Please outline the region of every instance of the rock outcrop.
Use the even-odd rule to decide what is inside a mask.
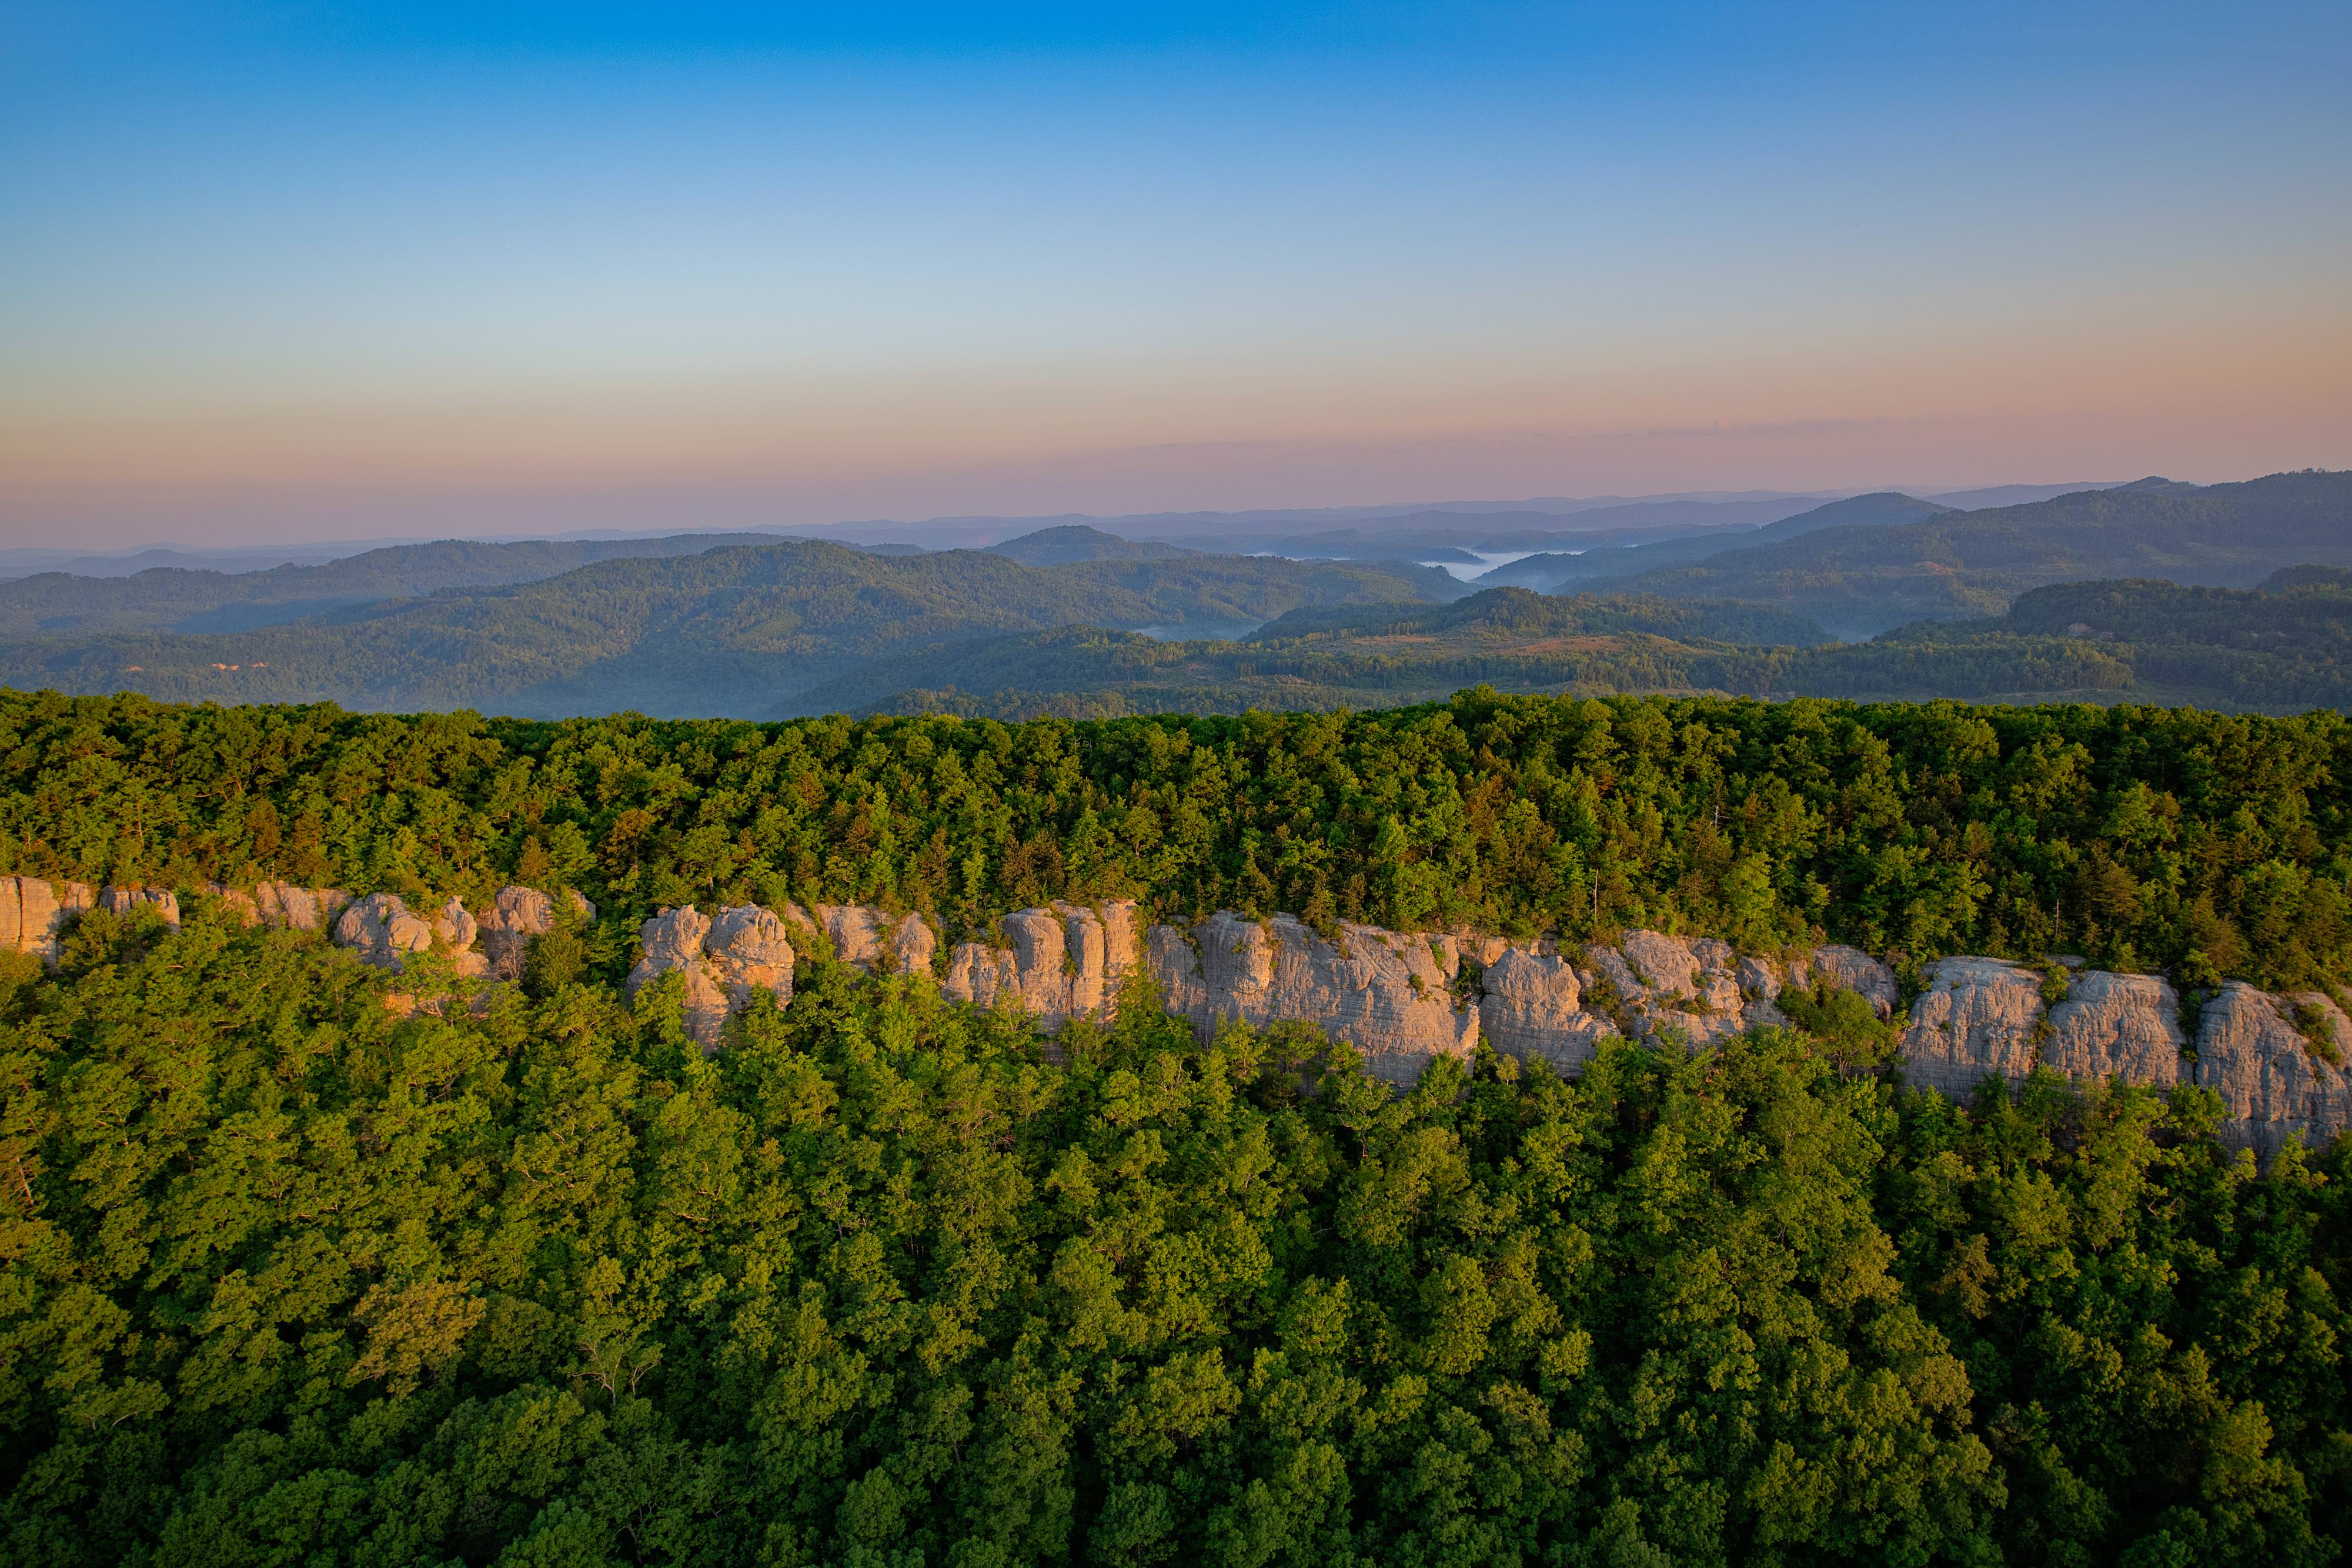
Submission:
[[[877,906],[814,904],[806,915],[789,904],[784,912],[787,919],[808,925],[824,935],[835,960],[872,971],[924,972],[930,970],[938,947],[937,936],[918,915],[893,915]]]
[[[478,920],[481,946],[490,977],[509,982],[521,977],[531,941],[556,929],[557,899],[538,889],[510,885],[500,888]],[[566,890],[562,897],[575,917],[583,922],[594,919],[594,907],[575,890]]]
[[[2352,1025],[2331,999],[2316,993],[2281,999],[2233,980],[2204,1005],[2200,1020],[2196,1082],[2220,1094],[2225,1109],[2221,1136],[2233,1146],[2252,1148],[2265,1161],[2297,1133],[2315,1150],[2352,1126],[2352,1085],[2347,1085],[2347,1066],[2352,1066]],[[2325,1061],[2320,1046],[2304,1034],[2291,1010],[2300,1005],[2336,1059]]]
[[[474,945],[478,932],[475,920],[454,895],[429,916],[415,914],[398,895],[380,892],[352,902],[336,920],[332,936],[336,944],[353,950],[363,963],[395,973],[403,972],[409,955],[438,950],[447,957],[453,972],[461,977],[480,977],[488,972],[488,961]]]
[[[1882,1019],[1890,1017],[1899,998],[1899,987],[1889,966],[1852,946],[1830,945],[1800,953],[1789,961],[1786,984],[1811,990],[1825,984],[1831,988],[1851,990],[1866,998]],[[1775,985],[1772,995],[1776,997],[1780,987]]]
[[[59,938],[67,922],[95,905],[95,894],[88,884],[26,877],[0,877],[0,950],[37,955],[51,969],[58,962]]]
[[[1615,996],[1614,1020],[1633,1038],[1649,1038],[1669,1030],[1679,1031],[1695,1044],[1707,1044],[1740,1033],[1748,1026],[1736,954],[1729,944],[1712,938],[1678,938],[1645,929],[1627,932],[1617,947],[1594,945],[1585,954],[1593,973]]]
[[[2010,962],[1985,957],[1952,957],[1927,967],[1931,988],[1915,1002],[1900,1047],[1906,1080],[1914,1088],[1934,1088],[1955,1099],[1968,1100],[1987,1075],[1997,1075],[2017,1084],[2029,1075],[2038,1061],[2042,1009],[2040,974]]]
[[[282,882],[261,882],[252,890],[252,899],[260,921],[267,927],[314,931],[328,930],[352,901],[349,894],[335,888],[313,889]]]
[[[1526,1061],[1545,1060],[1564,1076],[1574,1076],[1592,1056],[1600,1040],[1615,1031],[1612,1021],[1582,1009],[1580,983],[1573,967],[1564,958],[1510,945],[1486,961],[1478,1010],[1480,1030],[1496,1051]]]
[[[980,943],[961,943],[951,952],[942,989],[947,996],[982,1007],[1011,1005],[1034,1016],[1050,1030],[1075,1017],[1107,1015],[1123,982],[1140,967],[1133,901],[1118,900],[1096,908],[1067,904],[1021,910],[1001,919],[1008,946],[1000,947]]]
[[[1451,985],[1460,956],[1453,941],[1345,924],[1330,942],[1291,915],[1278,915],[1262,924],[1221,911],[1187,934],[1171,927],[1154,927],[1148,945],[1152,971],[1167,1010],[1183,1014],[1205,1038],[1223,1018],[1258,1025],[1287,1019],[1318,1022],[1334,1038],[1348,1040],[1363,1054],[1369,1073],[1393,1082],[1411,1083],[1436,1055],[1468,1056],[1477,1038],[1479,1011],[1454,1004]]]
[[[2067,998],[2048,1011],[2048,1036],[2041,1050],[2041,1063],[2080,1081],[2116,1079],[2131,1084],[2169,1089],[2180,1080],[2185,1040],[2179,1026],[2179,1000],[2175,989],[2159,977],[2085,970],[2074,977]]]
[[[647,982],[666,973],[679,972],[685,979],[684,1016],[688,1031],[707,1051],[719,1049],[728,1018],[748,1006],[754,991],[767,990],[782,1007],[791,1001],[795,956],[782,921],[772,911],[757,906],[723,907],[714,919],[688,905],[662,911],[641,925],[642,957],[627,977],[626,989],[632,997]]]
[[[157,911],[170,928],[177,930],[182,923],[177,894],[171,889],[133,884],[106,887],[99,894],[97,905],[117,915],[128,915],[138,909],[148,908]]]

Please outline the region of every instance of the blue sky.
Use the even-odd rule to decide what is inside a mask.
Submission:
[[[0,528],[16,543],[67,526],[103,540],[1262,505],[1683,489],[2110,478],[2161,469],[2203,479],[2351,459],[2352,6],[2290,5],[1042,7],[17,7],[0,26]]]

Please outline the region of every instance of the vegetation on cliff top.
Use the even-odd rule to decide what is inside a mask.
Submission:
[[[142,699],[0,694],[0,871],[104,883],[284,880],[370,891],[480,896],[505,881],[581,887],[603,908],[607,946],[624,948],[640,919],[665,904],[829,900],[921,911],[952,941],[1045,899],[1131,895],[1166,917],[1228,908],[1419,929],[1454,925],[1582,938],[1636,925],[1716,935],[1763,948],[1814,932],[1896,956],[2084,954],[2107,968],[2163,967],[2189,984],[2231,977],[2295,988],[2352,977],[2352,722],[2331,711],[2283,719],[2135,707],[2013,708],[1691,699],[1559,700],[1467,691],[1448,703],[1391,711],[1005,724],[940,717],[758,723],[611,718],[542,724],[461,715],[353,716],[331,708],[165,708]]]

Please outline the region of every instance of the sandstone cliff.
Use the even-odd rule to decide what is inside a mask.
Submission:
[[[631,997],[649,980],[669,972],[682,973],[685,988],[684,1014],[688,1031],[708,1051],[719,1048],[728,1017],[746,1007],[755,990],[766,990],[782,1006],[791,1001],[795,956],[783,925],[774,912],[756,906],[723,907],[715,919],[688,905],[663,911],[641,925],[642,957],[627,977],[626,988]]]
[[[521,976],[531,941],[556,929],[556,901],[552,896],[537,889],[510,885],[499,889],[478,921],[482,950],[491,977],[511,981]],[[563,896],[574,917],[583,922],[594,919],[594,907],[575,890],[567,890]]]
[[[783,912],[785,918],[822,932],[830,945],[835,960],[869,970],[912,972],[930,970],[938,945],[937,937],[920,917],[912,914],[895,917],[877,906],[814,904],[807,915],[789,904]]]
[[[1738,955],[1725,942],[1638,930],[1583,951],[1580,968],[1545,939],[1517,941],[1464,931],[1411,935],[1348,924],[1328,940],[1289,915],[1257,922],[1223,911],[1186,928],[1160,925],[1140,933],[1129,900],[1091,907],[1062,903],[1003,916],[1004,945],[961,943],[949,956],[942,991],[958,1000],[1022,1009],[1051,1030],[1076,1017],[1108,1015],[1129,977],[1149,973],[1164,1006],[1208,1037],[1222,1019],[1308,1021],[1356,1045],[1375,1077],[1409,1083],[1438,1055],[1467,1056],[1482,1032],[1496,1051],[1573,1074],[1609,1033],[1707,1043],[1752,1027],[1787,1021],[1776,1002],[1790,985],[1853,989],[1886,1017],[1898,998],[1892,970],[1862,952],[1837,945],[1771,957]],[[1909,1084],[1966,1099],[1988,1075],[2019,1083],[2036,1068],[2163,1089],[2187,1079],[2215,1091],[2224,1103],[2223,1137],[2266,1158],[2296,1134],[2318,1146],[2352,1125],[2352,1021],[2325,995],[2277,998],[2232,981],[2204,1007],[2193,1063],[2184,1061],[2179,995],[2159,977],[2077,970],[2062,1002],[2045,1009],[2040,972],[2002,960],[1958,956],[1931,964],[1899,1042],[1900,1066]],[[814,904],[812,914],[736,905],[707,917],[691,906],[664,911],[642,926],[643,956],[627,979],[631,994],[660,973],[684,974],[688,1029],[707,1049],[718,1048],[727,1019],[760,990],[789,1003],[795,961],[792,925],[820,932],[841,961],[877,971],[930,973],[938,941],[923,920],[867,906]],[[554,928],[554,902],[535,889],[501,888],[478,924],[456,897],[420,915],[397,897],[262,882],[249,892],[205,883],[231,915],[278,928],[322,929],[370,964],[398,973],[410,954],[437,950],[460,976],[516,977],[530,940]],[[181,913],[173,890],[0,877],[0,950],[34,954],[54,967],[63,930],[84,910],[157,907],[175,925]],[[594,913],[576,893],[567,894],[583,918]]]
[[[338,945],[352,949],[364,963],[396,973],[403,972],[408,956],[437,950],[446,957],[454,973],[462,977],[481,977],[488,973],[488,960],[475,946],[478,926],[454,895],[428,916],[414,914],[397,895],[378,892],[350,904],[336,920],[332,936]]]
[[[1467,1056],[1478,1035],[1477,1009],[1456,1006],[1451,989],[1459,951],[1451,939],[1396,934],[1368,926],[1343,924],[1329,943],[1297,918],[1282,914],[1260,924],[1221,911],[1187,934],[1171,927],[1153,927],[1148,952],[1164,1007],[1189,1018],[1205,1037],[1222,1018],[1258,1024],[1285,1019],[1312,1020],[1362,1051],[1369,1073],[1393,1082],[1411,1083],[1436,1055]]]
[[[1049,1030],[1074,1017],[1106,1014],[1123,981],[1139,968],[1133,901],[1118,900],[1096,908],[1066,904],[1015,912],[1000,920],[1009,945],[1001,947],[981,943],[961,943],[950,953],[943,990],[949,997],[983,1007],[1012,1005],[1040,1019]]]
[[[2240,982],[2228,982],[2201,1011],[2198,1039],[2197,1082],[2221,1094],[2224,1105],[2223,1139],[2266,1158],[2299,1132],[2315,1150],[2352,1125],[2352,1088],[2347,1088],[2346,1066],[2352,1066],[2352,1025],[2333,1001],[2316,993],[2280,999]],[[2307,1039],[2294,1015],[2298,1004],[2326,1045]],[[2334,1063],[2323,1059],[2323,1048],[2334,1055]]]
[[[2168,1089],[2179,1081],[2186,1041],[2179,1025],[2179,999],[2173,988],[2158,977],[2085,971],[2074,975],[2066,998],[2049,1010],[2049,1037],[2042,1048],[2041,1061],[2059,1071],[2085,1082],[2117,1077],[2126,1083]]]
[[[2042,1008],[2040,973],[1999,959],[1955,956],[1927,967],[1931,988],[1912,1005],[1910,1027],[1902,1035],[1901,1051],[1906,1080],[1914,1087],[1937,1089],[1955,1099],[1967,1100],[1988,1074],[2021,1083],[2038,1062]]]
[[[52,969],[58,960],[58,939],[68,920],[96,904],[93,890],[86,884],[23,877],[0,877],[0,950],[37,955]]]

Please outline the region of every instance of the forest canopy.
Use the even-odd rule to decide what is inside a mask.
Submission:
[[[0,962],[0,1562],[37,1565],[940,1564],[2324,1564],[2352,1527],[2351,1147],[2288,1146],[2264,1167],[2216,1139],[2220,1097],[2036,1078],[1955,1104],[1887,1073],[1894,1030],[1850,993],[1783,994],[1793,1020],[1701,1051],[1609,1040],[1576,1082],[1481,1049],[1399,1093],[1307,1024],[1196,1035],[1134,982],[1110,1019],[1062,1029],[948,1001],[922,972],[877,977],[806,954],[789,1009],[758,996],[713,1056],[687,1035],[677,977],[623,992],[637,920],[667,903],[853,899],[923,911],[954,938],[1038,900],[1134,895],[1165,916],[1223,908],[1581,936],[1641,923],[1769,946],[1824,932],[1916,963],[1945,952],[2089,952],[2107,965],[2328,985],[2347,961],[2347,721],[2141,709],[1505,697],[1482,690],[1408,710],[1115,720],[518,721],[0,695],[0,872],[186,889],[176,930],[152,904],[82,915],[48,973],[31,954]],[[262,879],[476,899],[507,881],[590,894],[597,923],[543,936],[519,985],[459,982],[421,954],[395,978],[311,932],[245,926],[201,885]]]
[[[1765,1030],[1704,1054],[1609,1043],[1576,1083],[1493,1056],[1437,1064],[1399,1095],[1301,1026],[1229,1030],[1206,1048],[1143,997],[1106,1030],[1080,1021],[1049,1046],[1023,1017],[948,1004],[920,974],[876,979],[814,959],[790,1009],[757,1004],[727,1051],[708,1058],[682,1032],[677,988],[534,981],[440,1013],[388,1011],[383,976],[311,934],[222,925],[213,905],[170,932],[152,910],[86,916],[51,977],[25,957],[1,991],[0,1554],[24,1568],[450,1563],[1295,1564],[2206,1564],[2295,1568],[2335,1561],[2352,1516],[2347,1375],[2347,1155],[2286,1149],[2265,1172],[2215,1143],[2210,1091],[2076,1090],[2046,1077],[1962,1109],[1873,1076],[1869,1040]]]
[[[1158,917],[1286,911],[1311,921],[1594,937],[1633,925],[1723,936],[1757,949],[1822,935],[1915,963],[1958,952],[2030,957],[2075,952],[2108,968],[2161,967],[2187,984],[2241,977],[2273,988],[2306,988],[2352,975],[2352,724],[2334,711],[2282,718],[2157,708],[1514,697],[1472,689],[1446,703],[1381,711],[1003,723],[943,716],[770,723],[598,718],[541,723],[456,715],[355,716],[330,707],[169,707],[141,698],[0,693],[0,873],[180,886],[273,878],[351,891],[478,898],[507,881],[583,890],[604,912],[601,940],[619,963],[638,923],[664,904],[830,900],[921,912],[951,941],[985,931],[1001,914],[1049,900],[1135,896]]]

